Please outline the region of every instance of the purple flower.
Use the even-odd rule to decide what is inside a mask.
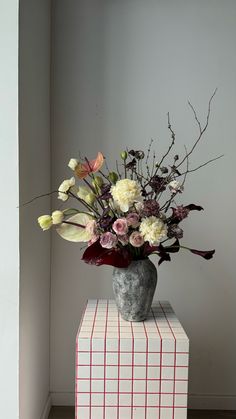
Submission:
[[[129,213],[126,218],[128,226],[130,226],[134,228],[138,227],[138,226],[140,223],[140,218],[138,214],[136,213]]]
[[[115,247],[118,241],[117,236],[110,232],[105,232],[107,233],[103,233],[100,237],[100,243],[103,248],[110,249]]]

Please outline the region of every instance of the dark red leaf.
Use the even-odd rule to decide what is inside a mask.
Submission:
[[[160,258],[158,262],[158,264],[159,266],[162,262],[167,261],[171,261],[170,255],[168,253],[164,252],[163,252],[159,254]]]
[[[99,266],[104,264],[109,265],[116,267],[124,268],[128,267],[132,260],[132,256],[131,255],[126,248],[120,249],[121,248],[111,249],[106,249],[101,246],[99,241],[97,241],[86,249],[82,257],[83,261],[88,264]]]
[[[190,210],[189,211],[195,210],[199,211],[203,210],[203,207],[202,207],[198,205],[192,204],[190,204],[184,207]]]
[[[173,244],[169,246],[165,246],[165,247],[160,244],[159,248],[162,249],[163,249],[164,252],[171,253],[175,253],[179,252],[180,248],[179,240],[177,238],[176,240]]]
[[[213,256],[215,252],[215,250],[204,251],[193,249],[189,249],[191,252],[202,257],[207,260],[211,259]]]

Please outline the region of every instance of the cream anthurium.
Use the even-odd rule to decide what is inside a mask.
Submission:
[[[62,223],[56,230],[59,235],[64,239],[73,242],[88,242],[92,237],[91,233],[85,229],[88,222],[94,219],[92,215],[88,213],[81,212],[75,215],[74,215],[66,220],[67,222],[74,223],[72,224]],[[85,227],[80,227],[83,226]]]

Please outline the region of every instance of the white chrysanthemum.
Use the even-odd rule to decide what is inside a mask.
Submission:
[[[172,181],[168,184],[169,188],[170,189],[172,193],[182,192],[184,188],[183,187],[177,180],[174,180]]]
[[[151,245],[155,245],[159,244],[161,240],[165,238],[167,234],[167,229],[166,225],[161,219],[154,216],[149,216],[151,217],[144,218],[141,223],[139,228],[140,232],[146,242],[147,240]]]
[[[111,187],[111,193],[113,198],[115,202],[123,212],[127,212],[129,209],[133,204],[133,203],[141,200],[141,189],[138,183],[134,180],[127,179],[123,179],[118,181],[117,180],[116,184]]]
[[[75,185],[75,178],[73,177],[69,178],[71,179],[67,179],[62,182],[58,189],[59,193],[58,195],[58,199],[61,199],[63,201],[67,201],[68,197],[67,191],[68,193],[69,189]]]

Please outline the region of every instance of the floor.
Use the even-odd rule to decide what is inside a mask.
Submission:
[[[205,410],[203,411],[191,410],[188,414],[188,419],[236,419],[236,412],[230,411],[210,411]],[[53,407],[50,414],[49,419],[74,419],[74,408],[72,407]]]

